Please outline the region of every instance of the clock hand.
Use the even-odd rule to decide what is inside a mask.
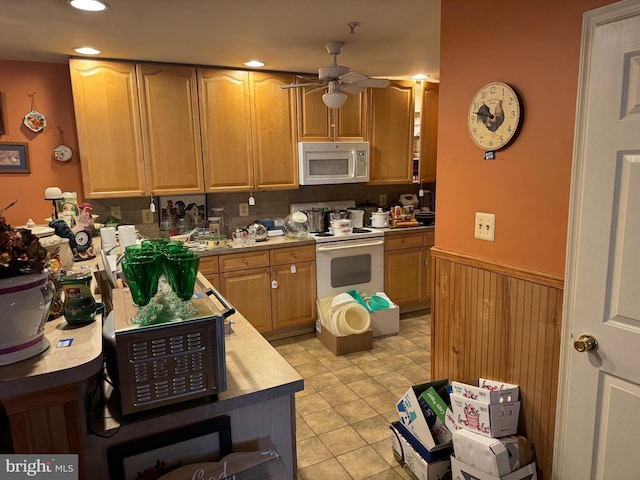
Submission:
[[[490,118],[488,119],[493,119],[495,118],[493,114],[487,113],[480,111],[474,113],[479,116],[484,116]]]

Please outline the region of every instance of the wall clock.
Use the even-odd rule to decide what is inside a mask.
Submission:
[[[503,82],[491,82],[482,87],[476,94],[471,102],[467,121],[469,132],[474,143],[484,150],[493,151],[503,148],[512,140],[518,129],[521,115],[521,106],[519,98],[513,88]]]

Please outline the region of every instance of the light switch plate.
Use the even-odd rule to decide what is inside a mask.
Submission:
[[[495,241],[495,214],[479,212],[476,212],[475,217],[475,238],[488,241]]]
[[[142,216],[143,224],[153,224],[154,222],[154,217],[153,212],[149,209],[143,209],[142,212]]]
[[[241,217],[245,217],[249,216],[249,204],[247,203],[240,203],[239,206],[239,216]]]

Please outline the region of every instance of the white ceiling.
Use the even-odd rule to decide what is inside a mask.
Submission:
[[[91,46],[102,51],[101,58],[122,59],[243,68],[243,62],[255,58],[266,62],[264,69],[293,72],[317,73],[318,67],[330,65],[331,59],[324,46],[327,41],[341,41],[346,44],[337,62],[367,75],[394,78],[407,78],[417,73],[430,74],[430,80],[439,81],[440,0],[106,0],[111,7],[100,13],[82,12],[68,6],[66,0],[0,0],[0,59],[65,63],[77,46]],[[347,25],[355,21],[361,23],[352,35]]]

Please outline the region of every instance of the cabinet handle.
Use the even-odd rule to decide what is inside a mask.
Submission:
[[[247,259],[243,259],[243,263],[246,265],[248,265],[248,260]]]

